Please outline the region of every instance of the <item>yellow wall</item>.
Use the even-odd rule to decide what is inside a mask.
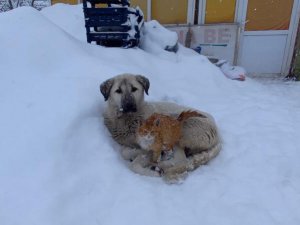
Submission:
[[[236,0],[221,0],[223,1],[217,0],[207,0],[206,3],[206,7],[205,22],[206,24],[219,23],[232,23],[234,22],[235,14]]]
[[[273,30],[285,30],[289,29],[290,19],[294,0],[248,0],[246,31]]]
[[[152,3],[151,8],[152,12],[151,19],[153,19],[157,20],[161,23],[166,24],[186,24],[187,22],[187,16],[188,0],[152,0]]]
[[[73,5],[78,4],[78,0],[51,0],[51,3],[52,5],[58,3],[72,4]]]

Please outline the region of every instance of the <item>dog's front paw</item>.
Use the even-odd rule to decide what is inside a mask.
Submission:
[[[138,149],[126,147],[121,147],[121,155],[123,158],[124,159],[131,162],[140,154],[140,150]]]

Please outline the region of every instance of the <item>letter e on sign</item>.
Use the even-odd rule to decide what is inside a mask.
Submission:
[[[229,43],[231,36],[229,29],[225,28],[221,28],[219,29],[218,30],[218,43]]]

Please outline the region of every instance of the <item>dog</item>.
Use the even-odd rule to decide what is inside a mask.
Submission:
[[[178,115],[183,111],[191,110],[199,112],[204,117],[193,117],[186,120],[182,126],[182,135],[179,141],[172,160],[162,161],[156,165],[164,171],[164,177],[167,180],[176,180],[180,179],[181,174],[185,174],[189,171],[193,170],[207,163],[219,153],[222,147],[221,140],[217,127],[213,118],[210,114],[194,109],[168,102],[148,102],[144,100],[144,94],[148,94],[150,84],[149,79],[142,75],[126,74],[121,74],[104,81],[100,86],[100,90],[107,104],[103,114],[104,119],[104,123],[114,140],[122,146],[121,153],[124,159],[128,161],[130,168],[135,172],[143,175],[156,176],[160,176],[162,172],[153,171],[149,165],[151,158],[147,152],[143,151],[137,140],[136,135],[137,130],[142,121],[149,117],[154,113],[158,113],[168,115]]]

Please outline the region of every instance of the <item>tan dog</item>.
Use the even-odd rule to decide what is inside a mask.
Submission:
[[[154,176],[159,176],[159,174],[149,168],[150,157],[145,152],[141,150],[140,146],[136,138],[136,132],[140,123],[154,113],[160,113],[168,115],[175,114],[178,116],[182,111],[189,110],[195,110],[190,108],[178,105],[174,103],[162,102],[148,102],[144,101],[144,92],[148,94],[150,83],[146,77],[139,75],[125,74],[121,74],[105,81],[100,86],[100,90],[108,104],[103,115],[105,123],[114,140],[123,146],[121,153],[124,159],[128,160],[131,169],[140,174]],[[171,162],[163,161],[157,165],[164,170],[168,180],[175,178],[180,174],[196,168],[206,163],[217,155],[221,148],[221,142],[214,119],[209,114],[198,111],[206,117],[196,117],[188,119],[183,123],[182,130],[182,136],[178,144],[180,148],[175,154]]]

